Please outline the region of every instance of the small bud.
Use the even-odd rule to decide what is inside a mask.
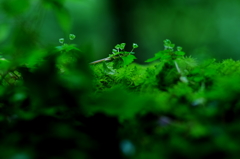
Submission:
[[[120,45],[118,43],[115,47],[115,49],[120,49]]]
[[[62,45],[64,42],[64,38],[60,38],[59,41]]]
[[[177,51],[182,51],[182,47],[178,46],[177,49]]]
[[[76,36],[73,34],[69,34],[69,38],[70,40],[74,40]]]
[[[120,49],[123,50],[125,47],[126,43],[121,43],[120,45]]]
[[[167,44],[171,44],[171,41],[168,39],[167,39],[163,41],[165,42],[163,43]]]
[[[135,43],[133,43],[133,47],[134,49],[139,47],[138,46],[136,43]]]

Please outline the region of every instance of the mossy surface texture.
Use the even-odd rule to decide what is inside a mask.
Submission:
[[[199,158],[197,159],[218,157],[224,159],[239,158],[240,126],[240,102],[239,98],[240,92],[240,62],[229,59],[219,62],[213,59],[206,60],[201,63],[190,57],[186,57],[181,47],[177,47],[168,40],[164,40],[164,49],[155,54],[153,58],[148,59],[144,65],[133,63],[137,56],[137,44],[133,43],[133,49],[129,52],[124,50],[125,43],[117,44],[108,58],[89,63],[84,52],[74,45],[64,44],[64,39],[60,39],[61,46],[44,50],[28,49],[29,54],[23,58],[9,58],[3,55],[0,61],[1,76],[0,97],[0,158],[33,159],[58,159],[103,158],[160,159],[180,158],[185,159]],[[70,40],[74,39],[76,35],[70,34]]]

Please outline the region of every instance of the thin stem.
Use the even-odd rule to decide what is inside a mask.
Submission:
[[[122,58],[121,57],[130,55],[130,53],[128,54],[124,55],[126,54],[118,54],[115,56],[105,58],[98,60],[94,61],[88,64],[95,64],[105,61],[110,61],[118,58]]]
[[[181,71],[176,61],[174,61],[174,63],[179,74],[181,74]]]
[[[108,58],[104,58],[99,60],[94,61],[88,64],[94,64],[99,63],[105,61],[111,61],[113,59],[110,57],[106,57]]]

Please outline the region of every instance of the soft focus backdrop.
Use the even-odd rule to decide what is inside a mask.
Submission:
[[[156,52],[163,49],[163,40],[169,39],[174,43],[183,47],[183,49],[187,54],[200,59],[212,57],[219,59],[232,58],[236,60],[240,58],[240,49],[239,45],[240,41],[240,1],[236,0],[227,1],[225,0],[170,0],[166,1],[160,0],[123,0],[119,1],[107,0],[45,0],[24,0],[20,1],[16,0],[0,0],[0,52],[6,52],[12,45],[16,45],[16,31],[23,35],[26,30],[26,38],[24,44],[35,39],[37,47],[45,47],[51,45],[59,45],[58,38],[65,38],[70,33],[75,34],[77,38],[74,42],[90,56],[90,60],[95,60],[108,56],[115,45],[123,42],[127,43],[127,49],[130,50],[133,42],[137,43],[139,47],[136,51],[139,63],[141,63],[148,58],[152,57]]]

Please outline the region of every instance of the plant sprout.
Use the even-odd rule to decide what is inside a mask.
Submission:
[[[60,38],[59,41],[59,43],[63,44],[64,42],[64,38]]]
[[[69,38],[70,40],[74,40],[76,36],[73,34],[69,34]]]

